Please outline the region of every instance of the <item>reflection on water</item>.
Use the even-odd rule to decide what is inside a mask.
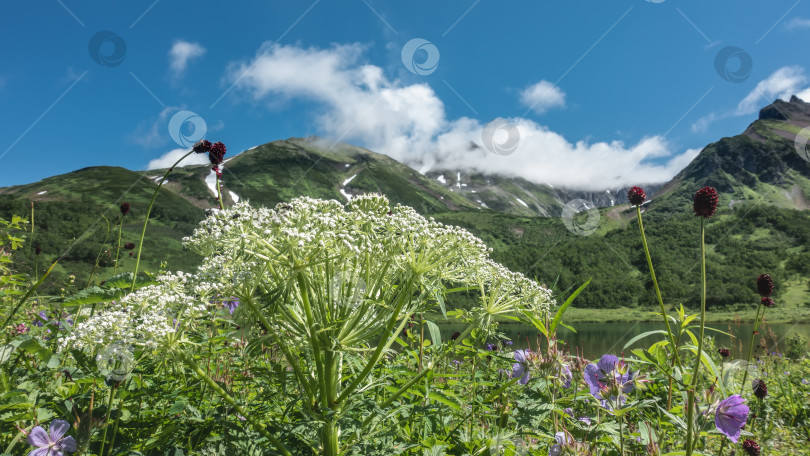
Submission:
[[[576,334],[563,327],[558,328],[558,339],[566,342],[569,351],[574,355],[578,352],[587,358],[596,358],[605,353],[619,354],[624,350],[628,356],[631,348],[648,347],[652,342],[664,339],[665,334],[655,334],[643,339],[624,349],[624,345],[638,335],[650,331],[665,330],[664,323],[644,322],[636,323],[579,323],[572,325],[576,330]],[[741,358],[745,356],[752,336],[753,324],[711,324],[707,326],[706,335],[714,337],[716,347],[726,347],[731,349],[733,358]],[[783,352],[786,348],[786,336],[797,332],[810,340],[810,324],[772,324],[760,328],[756,343],[764,339],[767,345],[767,352]],[[531,325],[502,324],[498,330],[515,343],[510,349],[537,347],[538,331]],[[441,325],[443,339],[449,338],[455,331],[463,331],[465,325],[455,324]],[[710,327],[730,334],[734,338],[709,330]],[[759,349],[754,354],[762,354],[765,350]],[[693,332],[697,334],[700,328],[695,328]]]

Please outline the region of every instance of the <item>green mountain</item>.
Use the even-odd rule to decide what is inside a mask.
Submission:
[[[563,291],[593,277],[591,285],[577,300],[578,307],[646,307],[655,305],[635,222],[635,211],[625,203],[625,188],[591,192],[555,188],[511,177],[443,171],[422,174],[386,156],[358,147],[312,138],[292,138],[258,146],[225,160],[222,190],[226,205],[245,199],[268,207],[301,195],[345,201],[360,193],[381,192],[395,203],[406,204],[441,221],[464,226],[486,241],[497,260]],[[762,110],[759,117],[744,133],[709,145],[669,183],[645,187],[652,200],[644,206],[647,233],[665,299],[672,304],[680,303],[694,307],[698,301],[697,221],[691,213],[692,194],[703,185],[715,186],[722,195],[720,212],[708,223],[707,236],[710,279],[709,304],[714,309],[741,310],[755,301],[753,279],[762,272],[770,272],[781,285],[777,295],[799,310],[810,304],[807,275],[810,270],[810,213],[805,210],[810,199],[810,164],[795,150],[794,139],[810,122],[810,105],[795,98],[788,102],[778,101]],[[18,267],[33,274],[43,271],[55,259],[62,258],[49,283],[48,291],[84,287],[98,259],[94,282],[113,275],[119,203],[129,201],[132,212],[124,218],[122,244],[138,241],[147,205],[164,170],[134,171],[112,167],[91,167],[26,185],[0,188],[0,216],[29,215],[34,204],[34,234],[28,234],[28,248],[16,257]],[[144,245],[143,263],[148,271],[156,271],[164,261],[169,269],[190,269],[200,260],[182,248],[181,241],[216,203],[211,171],[208,166],[185,166],[174,169],[156,201]],[[594,224],[594,210],[560,218],[564,203],[576,198],[593,201],[599,218]],[[134,263],[127,250],[120,251],[119,270],[132,270]],[[594,229],[578,235],[576,228],[591,224]],[[65,283],[71,273],[77,278],[73,284]],[[462,298],[455,305],[466,305]]]

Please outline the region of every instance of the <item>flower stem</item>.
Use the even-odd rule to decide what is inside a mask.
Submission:
[[[180,351],[176,353],[195,373],[200,378],[227,402],[232,406],[237,413],[246,418],[246,420],[256,430],[270,441],[283,456],[292,456],[288,449],[284,445],[284,444],[269,432],[262,424],[258,422],[246,411],[242,407],[238,405],[234,398],[231,396],[198,366],[186,353]]]
[[[178,160],[168,169],[159,183],[158,186],[153,195],[145,217],[140,240],[138,247],[138,253],[130,292],[134,292],[140,262],[144,238],[150,214],[156,198],[159,191],[168,176],[179,163],[195,151],[192,149]]]
[[[98,455],[104,456],[104,450],[107,438],[107,432],[110,424],[109,422],[110,416],[112,409],[112,405],[114,398],[115,393],[117,389],[118,385],[116,384],[111,388],[109,397],[108,402],[107,412],[106,414],[104,432],[102,438],[101,447]]]
[[[662,316],[663,317],[667,332],[673,351],[673,357],[678,366],[682,369],[681,362],[678,353],[678,348],[670,325],[668,316],[666,312],[659,286],[657,280],[647,242],[641,215],[640,206],[636,206],[637,212],[637,217],[639,228],[641,234],[643,247],[653,283]],[[670,383],[669,391],[670,399],[672,394],[672,383]]]
[[[700,328],[696,355],[695,366],[693,370],[691,385],[687,394],[687,435],[686,456],[691,456],[693,452],[694,410],[695,412],[695,396],[699,374],[704,337],[706,310],[706,271],[705,248],[705,217],[701,219],[701,234],[700,238],[701,254],[701,270],[702,288],[701,303]]]
[[[754,323],[754,327],[752,331],[751,340],[749,346],[748,354],[746,359],[746,363],[744,371],[744,375],[740,389],[740,396],[743,393],[747,379],[748,373],[748,366],[750,362],[752,356],[756,335],[758,331],[760,321],[764,315],[764,307],[761,302],[757,310],[756,319]]]
[[[219,205],[220,210],[224,210],[224,205],[221,191],[220,186],[220,179],[218,175],[217,174],[216,178],[217,198]]]
[[[124,215],[122,215],[119,222],[119,231],[118,240],[116,246],[116,256],[114,266],[114,274],[118,273],[117,272],[118,264],[118,260],[121,247],[121,242],[123,222]]]

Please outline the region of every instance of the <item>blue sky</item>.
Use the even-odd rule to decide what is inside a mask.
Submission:
[[[686,164],[706,144],[741,132],[772,99],[800,92],[810,99],[810,66],[804,44],[810,39],[810,1],[592,1],[558,2],[476,0],[395,2],[382,0],[193,2],[180,0],[112,2],[67,0],[43,0],[0,4],[0,38],[3,43],[0,73],[0,165],[0,186],[17,185],[88,166],[111,165],[139,169],[165,164],[195,133],[226,144],[232,154],[272,140],[315,135],[368,147],[423,169],[445,167],[514,174],[539,182],[578,187],[600,187],[667,180]],[[206,123],[194,133],[189,122],[170,132],[170,127],[194,114]]]

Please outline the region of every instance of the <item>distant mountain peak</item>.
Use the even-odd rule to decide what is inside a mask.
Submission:
[[[806,124],[810,123],[810,104],[793,95],[788,102],[778,99],[771,104],[761,109],[759,113],[759,120],[773,120],[786,121],[795,124]]]

